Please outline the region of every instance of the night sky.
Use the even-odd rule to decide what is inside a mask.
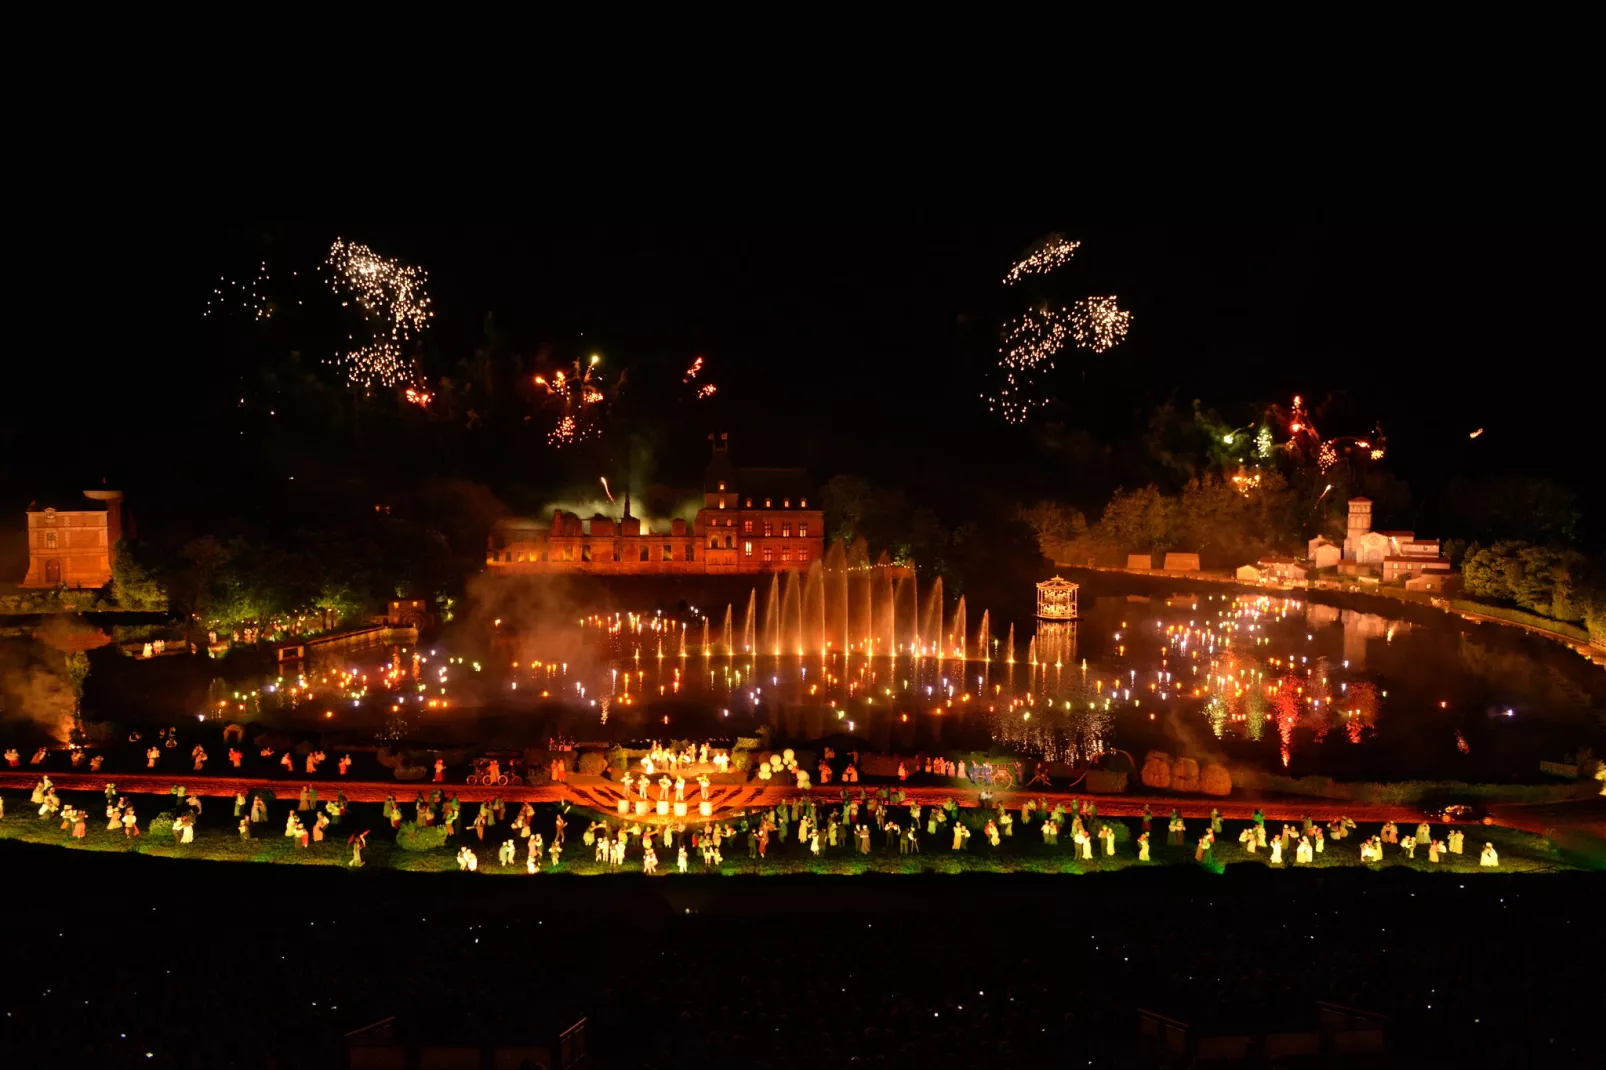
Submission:
[[[1083,242],[1076,257],[1051,277],[1056,297],[1114,293],[1134,317],[1126,342],[1103,356],[1067,349],[1052,384],[1059,401],[1035,419],[1111,440],[1140,430],[1152,405],[1173,396],[1184,408],[1195,398],[1247,423],[1267,403],[1303,393],[1325,435],[1368,433],[1379,419],[1389,437],[1392,469],[1425,494],[1456,473],[1511,467],[1588,485],[1594,431],[1586,381],[1600,362],[1598,341],[1585,324],[1584,234],[1572,229],[1367,226],[1121,226],[1052,220],[1028,226],[820,227],[593,227],[341,225],[191,227],[176,239],[133,228],[121,237],[132,269],[118,291],[92,303],[82,289],[39,286],[35,311],[50,314],[52,340],[6,401],[0,431],[9,439],[2,491],[8,504],[33,486],[102,476],[125,483],[142,457],[193,454],[195,432],[213,435],[233,418],[223,401],[239,373],[202,327],[201,308],[216,271],[244,278],[264,256],[277,271],[313,269],[336,234],[427,268],[437,315],[425,347],[426,370],[438,376],[478,344],[487,312],[514,351],[601,352],[611,364],[681,364],[702,353],[720,395],[700,408],[670,411],[662,476],[682,477],[700,461],[706,430],[729,429],[748,463],[808,463],[819,477],[847,471],[926,488],[987,482],[1021,499],[1062,492],[1074,473],[1040,467],[1034,431],[1004,427],[982,403],[1001,320],[1022,310],[1023,295],[999,285],[1005,269],[1026,247],[1053,230]],[[73,243],[61,243],[51,256],[68,271]]]

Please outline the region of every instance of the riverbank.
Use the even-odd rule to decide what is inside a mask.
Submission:
[[[1248,584],[1227,572],[1138,570],[1115,566],[1079,565],[1056,562],[1055,569],[1073,579],[1076,573],[1122,576],[1154,584],[1174,585],[1180,582],[1208,583],[1240,593],[1264,596],[1292,597],[1320,604],[1422,622],[1442,620],[1444,616],[1455,616],[1474,623],[1495,623],[1537,635],[1566,647],[1596,665],[1606,669],[1606,648],[1559,631],[1515,619],[1478,612],[1467,607],[1474,604],[1459,600],[1454,601],[1401,590],[1379,589],[1374,591],[1348,587],[1313,585],[1307,582],[1278,585]]]

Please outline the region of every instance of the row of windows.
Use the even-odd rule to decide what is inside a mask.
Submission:
[[[780,535],[784,538],[791,537],[793,524],[789,521],[781,521],[780,526]],[[774,537],[774,522],[766,519],[762,524],[762,534],[767,537]],[[755,521],[745,519],[742,523],[742,534],[751,535],[755,533]],[[796,524],[798,538],[808,538],[808,522],[801,521]],[[727,518],[722,526],[733,527],[735,523],[734,519]],[[721,526],[719,521],[716,517],[711,524],[716,527]]]
[[[773,508],[773,499],[766,497],[763,501],[763,508]],[[754,498],[745,498],[745,508],[754,508]],[[782,508],[791,508],[791,498],[782,498]],[[807,498],[800,498],[799,508],[808,509]],[[719,482],[718,489],[721,493],[727,491],[725,482]],[[720,501],[720,508],[724,508],[723,500]]]
[[[523,552],[504,551],[501,558],[504,563],[524,562],[567,561],[577,560],[588,562],[595,560],[591,546],[583,543],[576,556],[575,548],[564,546],[549,554],[548,550],[527,554]],[[661,561],[673,561],[672,544],[665,543],[660,546]],[[617,563],[625,559],[621,544],[613,544],[610,560]],[[639,548],[639,561],[644,562],[652,561],[652,547],[644,545]],[[696,561],[696,543],[686,543],[684,560]]]

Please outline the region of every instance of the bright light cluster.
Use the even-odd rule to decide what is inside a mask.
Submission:
[[[335,239],[325,263],[331,272],[330,285],[343,300],[356,302],[375,329],[376,336],[402,341],[422,331],[433,316],[430,299],[425,290],[428,275],[423,269],[381,256],[365,245]]]
[[[1078,345],[1098,353],[1106,352],[1125,338],[1131,318],[1129,313],[1118,308],[1115,295],[1089,297],[1076,302],[1071,311],[1072,332]]]
[[[701,386],[698,390],[696,396],[701,399],[709,397],[716,393],[717,388],[714,384],[708,383]]]
[[[1070,259],[1081,243],[1067,240],[1062,235],[1054,234],[1049,236],[1024,258],[1013,265],[1002,281],[1004,285],[1013,285],[1029,274],[1045,274],[1054,270]]]
[[[359,347],[337,357],[335,362],[344,369],[348,382],[357,387],[367,390],[377,386],[395,387],[412,380],[412,361],[403,358],[399,346],[389,342],[379,342]]]
[[[1009,423],[1022,423],[1032,410],[1047,404],[1048,399],[1036,389],[1038,379],[1053,368],[1053,358],[1071,337],[1071,330],[1062,310],[1044,308],[1030,311],[1009,323],[999,351],[1004,383],[995,396],[985,398],[990,410],[998,413]]]
[[[416,377],[412,361],[403,357],[400,344],[424,330],[434,313],[426,290],[427,274],[423,269],[379,255],[365,245],[336,238],[325,261],[329,285],[343,306],[355,305],[361,312],[373,341],[356,348],[337,359],[352,385],[367,390],[376,385],[395,387]]]

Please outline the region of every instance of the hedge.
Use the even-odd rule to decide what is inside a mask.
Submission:
[[[1591,641],[1587,630],[1574,624],[1559,621],[1516,608],[1463,600],[1449,600],[1450,608],[1463,612],[1483,615],[1543,630],[1585,643]]]

